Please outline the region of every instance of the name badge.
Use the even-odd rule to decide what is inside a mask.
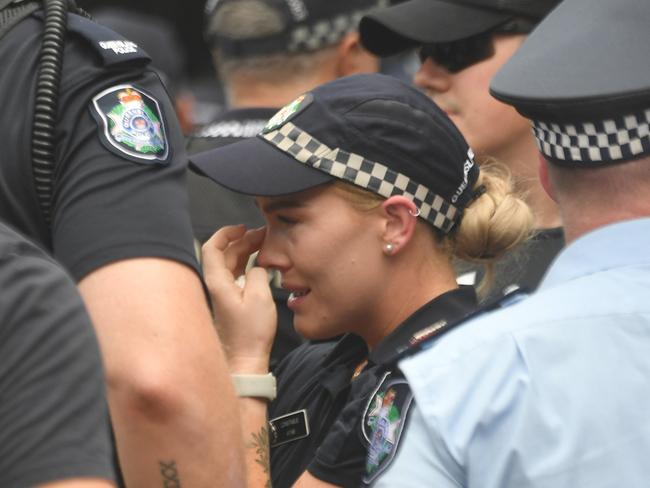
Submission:
[[[269,435],[270,447],[274,447],[297,440],[308,437],[310,433],[307,413],[306,409],[297,411],[269,420],[270,431]]]

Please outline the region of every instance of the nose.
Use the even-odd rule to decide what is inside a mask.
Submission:
[[[415,85],[427,92],[442,93],[450,89],[451,82],[451,76],[448,70],[442,66],[435,63],[430,57],[424,60],[414,78]]]
[[[290,261],[288,256],[284,249],[282,238],[270,229],[267,229],[265,237],[256,259],[257,265],[267,269],[274,269],[285,273],[290,267]]]

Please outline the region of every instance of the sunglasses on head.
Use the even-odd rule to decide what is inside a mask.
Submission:
[[[419,51],[419,56],[422,63],[429,59],[441,66],[451,73],[456,73],[472,65],[489,58],[495,53],[492,38],[493,34],[499,33],[508,34],[529,33],[536,24],[531,20],[514,18],[491,30],[477,35],[451,42],[424,44]]]

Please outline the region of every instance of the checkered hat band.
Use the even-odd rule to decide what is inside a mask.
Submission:
[[[280,128],[260,136],[301,163],[307,165],[387,198],[396,195],[403,195],[412,200],[420,212],[420,217],[445,233],[449,232],[460,218],[461,212],[454,206],[435,193],[400,173],[393,171],[384,165],[369,160],[359,155],[347,152],[339,148],[331,148],[289,122]]]
[[[540,152],[550,158],[561,162],[572,163],[610,163],[632,159],[650,153],[650,109],[637,113],[597,122],[588,122],[576,124],[560,124],[537,121],[532,122],[534,132]]]
[[[339,14],[332,18],[320,20],[313,24],[309,25],[303,25],[293,30],[290,34],[288,46],[288,51],[292,53],[310,51],[315,51],[335,44],[339,41],[346,35],[357,30],[360,20],[369,11],[366,9]]]

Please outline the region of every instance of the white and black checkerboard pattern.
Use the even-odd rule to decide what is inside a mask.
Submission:
[[[604,163],[628,160],[650,153],[650,109],[638,113],[598,122],[591,122],[576,124],[561,124],[533,121],[533,130],[540,151],[549,158],[570,163]]]
[[[293,53],[297,52],[312,51],[318,50],[332,45],[338,42],[347,34],[357,30],[360,20],[368,11],[367,9],[340,14],[332,18],[320,20],[312,25],[304,25],[297,28],[291,32],[288,50]],[[377,7],[388,5],[385,0],[379,0],[375,3]]]
[[[420,211],[421,217],[446,234],[451,230],[462,214],[457,208],[424,186],[413,181],[403,174],[396,172],[381,164],[369,160],[359,155],[347,152],[339,148],[332,149],[289,122],[277,130],[259,135],[276,147],[289,154],[298,161],[343,180],[388,198],[394,195],[403,195],[412,200]]]

